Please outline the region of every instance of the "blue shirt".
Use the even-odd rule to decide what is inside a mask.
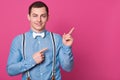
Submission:
[[[22,80],[26,80],[27,76],[26,72],[28,69],[30,74],[31,80],[51,80],[52,70],[53,54],[53,49],[52,40],[50,34],[50,32],[46,30],[44,30],[45,34],[45,36],[44,38],[40,37],[33,38],[33,34],[32,36],[33,31],[31,29],[30,31],[25,33],[25,54],[26,58],[24,61],[23,54],[23,45],[22,43],[23,39],[22,34],[17,36],[13,41],[10,49],[10,53],[8,58],[7,69],[9,75],[17,75],[21,73],[22,73]],[[55,76],[56,80],[61,80],[60,67],[60,66],[66,71],[71,71],[71,70],[73,66],[73,57],[71,48],[72,47],[66,46],[62,43],[62,39],[61,36],[55,33],[54,33],[56,52],[56,58],[55,71],[56,69]],[[43,49],[44,48],[48,48],[47,51],[44,52],[45,59],[42,63],[38,64],[36,64],[36,63],[32,57],[33,54]]]

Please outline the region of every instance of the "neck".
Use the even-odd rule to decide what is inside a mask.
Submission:
[[[36,33],[40,33],[44,31],[46,29],[39,30],[35,30],[31,28],[32,31]]]

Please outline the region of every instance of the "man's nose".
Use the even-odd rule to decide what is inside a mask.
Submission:
[[[37,21],[38,19],[39,23],[41,21],[41,17],[38,17]]]

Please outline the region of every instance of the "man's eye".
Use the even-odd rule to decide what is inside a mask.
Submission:
[[[41,17],[45,17],[47,16],[43,16]]]
[[[33,15],[33,17],[37,17],[37,15]]]
[[[46,15],[42,15],[43,18],[44,16],[44,18],[48,16]]]

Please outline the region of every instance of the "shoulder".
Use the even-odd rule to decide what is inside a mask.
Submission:
[[[61,39],[61,35],[57,33],[52,32],[56,40],[57,39]]]
[[[23,38],[22,37],[23,34],[20,34],[16,36],[13,38],[13,41],[17,41]]]
[[[17,44],[21,43],[23,34],[18,34],[20,35],[15,36],[12,41],[12,44]]]
[[[13,42],[16,41],[14,42],[19,41],[21,42],[23,38],[23,34],[25,34],[25,36],[28,35],[29,32],[24,32],[26,33],[22,33],[18,35],[13,38]]]
[[[62,39],[61,35],[57,33],[53,33],[56,44],[61,44],[62,40]]]

